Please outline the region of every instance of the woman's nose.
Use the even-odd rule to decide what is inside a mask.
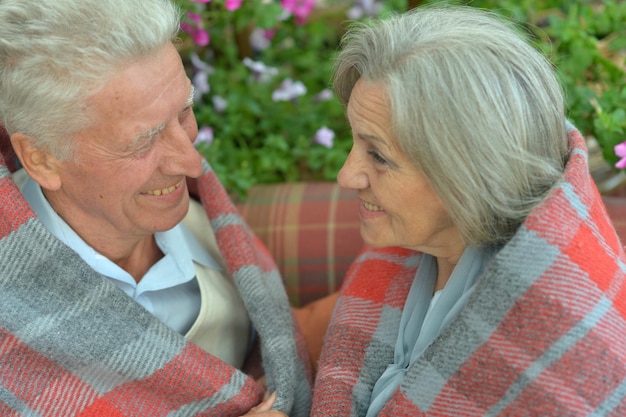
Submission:
[[[337,181],[340,186],[344,188],[358,190],[363,189],[368,187],[368,176],[363,168],[363,164],[356,155],[354,149],[350,151],[350,152],[347,158],[339,172],[337,177]]]

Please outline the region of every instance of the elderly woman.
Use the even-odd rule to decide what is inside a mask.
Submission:
[[[487,12],[465,7],[426,7],[376,22],[354,26],[347,34],[337,61],[334,85],[353,131],[353,147],[339,175],[339,185],[356,190],[360,199],[361,235],[368,246],[353,265],[344,283],[326,336],[314,392],[312,416],[471,416],[624,415],[626,411],[626,266],[622,248],[587,169],[584,138],[566,121],[561,88],[548,61],[529,45],[512,25]]]
[[[0,160],[0,375],[0,416],[240,416],[260,404],[266,388],[257,378],[262,372],[270,390],[278,392],[255,411],[278,410],[294,416],[308,416],[311,396],[304,345],[296,343],[297,335],[281,280],[266,252],[246,227],[214,174],[192,145],[198,132],[192,107],[193,88],[174,45],[181,15],[170,0],[1,0],[0,9],[0,122],[10,136],[0,148],[14,151],[23,169],[10,173],[17,165],[7,152]],[[187,178],[197,178],[201,203],[189,197]]]

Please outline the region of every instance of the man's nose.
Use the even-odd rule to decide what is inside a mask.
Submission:
[[[202,161],[202,157],[193,144],[196,136],[190,137],[189,133],[179,125],[171,128],[170,132],[166,132],[172,136],[169,139],[168,148],[163,158],[162,165],[162,169],[166,175],[184,175],[193,178],[199,177],[203,173]]]

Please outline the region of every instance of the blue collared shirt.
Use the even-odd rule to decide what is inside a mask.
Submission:
[[[29,177],[22,189],[22,193],[41,221],[50,232],[80,255],[82,259],[96,271],[106,277],[129,296],[174,330],[184,335],[191,327],[198,316],[201,300],[198,284],[195,275],[194,263],[220,270],[220,266],[182,223],[167,231],[155,233],[155,239],[164,256],[148,270],[138,284],[132,276],[116,264],[89,246],[53,209],[45,197],[39,185]]]

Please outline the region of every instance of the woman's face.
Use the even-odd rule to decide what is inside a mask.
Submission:
[[[452,222],[440,199],[431,187],[426,178],[400,149],[392,131],[390,105],[383,85],[359,80],[353,90],[348,104],[347,113],[353,136],[353,147],[338,176],[338,182],[343,187],[358,190],[360,201],[361,234],[366,244],[377,247],[398,246],[425,252],[435,256],[460,256],[465,246],[456,227]]]

